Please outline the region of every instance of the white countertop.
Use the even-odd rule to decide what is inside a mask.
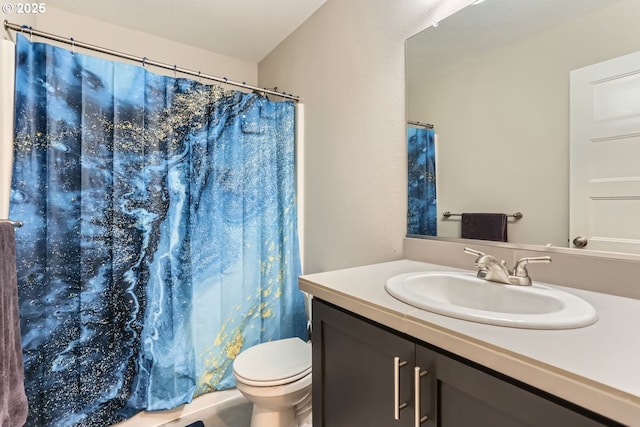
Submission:
[[[583,328],[564,330],[531,330],[488,325],[461,320],[417,309],[390,296],[384,288],[387,279],[397,274],[436,270],[461,271],[454,268],[408,260],[390,262],[329,272],[304,275],[299,279],[300,288],[316,297],[497,371],[629,426],[640,427],[640,300],[557,286],[586,300],[596,308],[600,319],[595,324]]]

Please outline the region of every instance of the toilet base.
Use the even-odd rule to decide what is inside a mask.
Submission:
[[[308,396],[296,405],[296,411],[295,409],[298,425],[297,423],[298,427],[312,427],[312,397],[311,392]]]
[[[253,407],[250,427],[312,427],[312,418],[311,395],[310,395],[295,407],[283,410],[276,410],[262,407],[254,403]]]
[[[298,427],[312,427],[312,415],[310,411],[306,416],[302,417],[298,414]]]
[[[298,427],[298,423],[294,408],[282,410],[275,410],[261,407],[255,404],[254,403],[250,427]]]

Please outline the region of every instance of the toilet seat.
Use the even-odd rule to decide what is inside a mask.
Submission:
[[[244,351],[233,362],[233,371],[237,380],[248,385],[264,387],[276,386],[295,382],[311,373],[311,345],[298,338],[290,338],[259,344]]]

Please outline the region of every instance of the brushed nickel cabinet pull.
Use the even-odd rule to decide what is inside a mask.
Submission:
[[[428,374],[428,371],[422,371],[420,367],[416,366],[414,369],[414,381],[415,411],[415,427],[420,427],[421,424],[427,420],[428,420],[428,416],[421,416],[421,377],[422,377]]]
[[[400,403],[400,368],[407,365],[408,361],[400,361],[400,357],[394,357],[394,419],[399,421],[400,417],[400,411],[408,406],[407,402]]]

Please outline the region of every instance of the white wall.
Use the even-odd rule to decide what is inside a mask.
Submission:
[[[473,1],[467,0],[330,0],[259,64],[259,86],[276,86],[303,97],[305,105],[305,272],[309,273],[400,258],[406,229],[407,192],[405,133],[404,41],[410,36]]]
[[[467,212],[477,211],[508,212],[523,211],[524,219],[509,225],[510,241],[525,243],[566,245],[569,232],[569,72],[574,69],[639,50],[640,40],[637,36],[637,18],[640,14],[640,1],[626,0],[612,6],[576,19],[524,41],[513,44],[466,62],[438,78],[413,82],[408,108],[411,116],[435,123],[439,135],[438,166],[438,211]],[[438,236],[459,237],[460,221],[439,221]]]
[[[13,160],[13,139],[14,105],[13,99],[14,87],[14,71],[15,65],[14,44],[1,38],[0,43],[0,219],[8,219],[11,179],[11,175]]]

